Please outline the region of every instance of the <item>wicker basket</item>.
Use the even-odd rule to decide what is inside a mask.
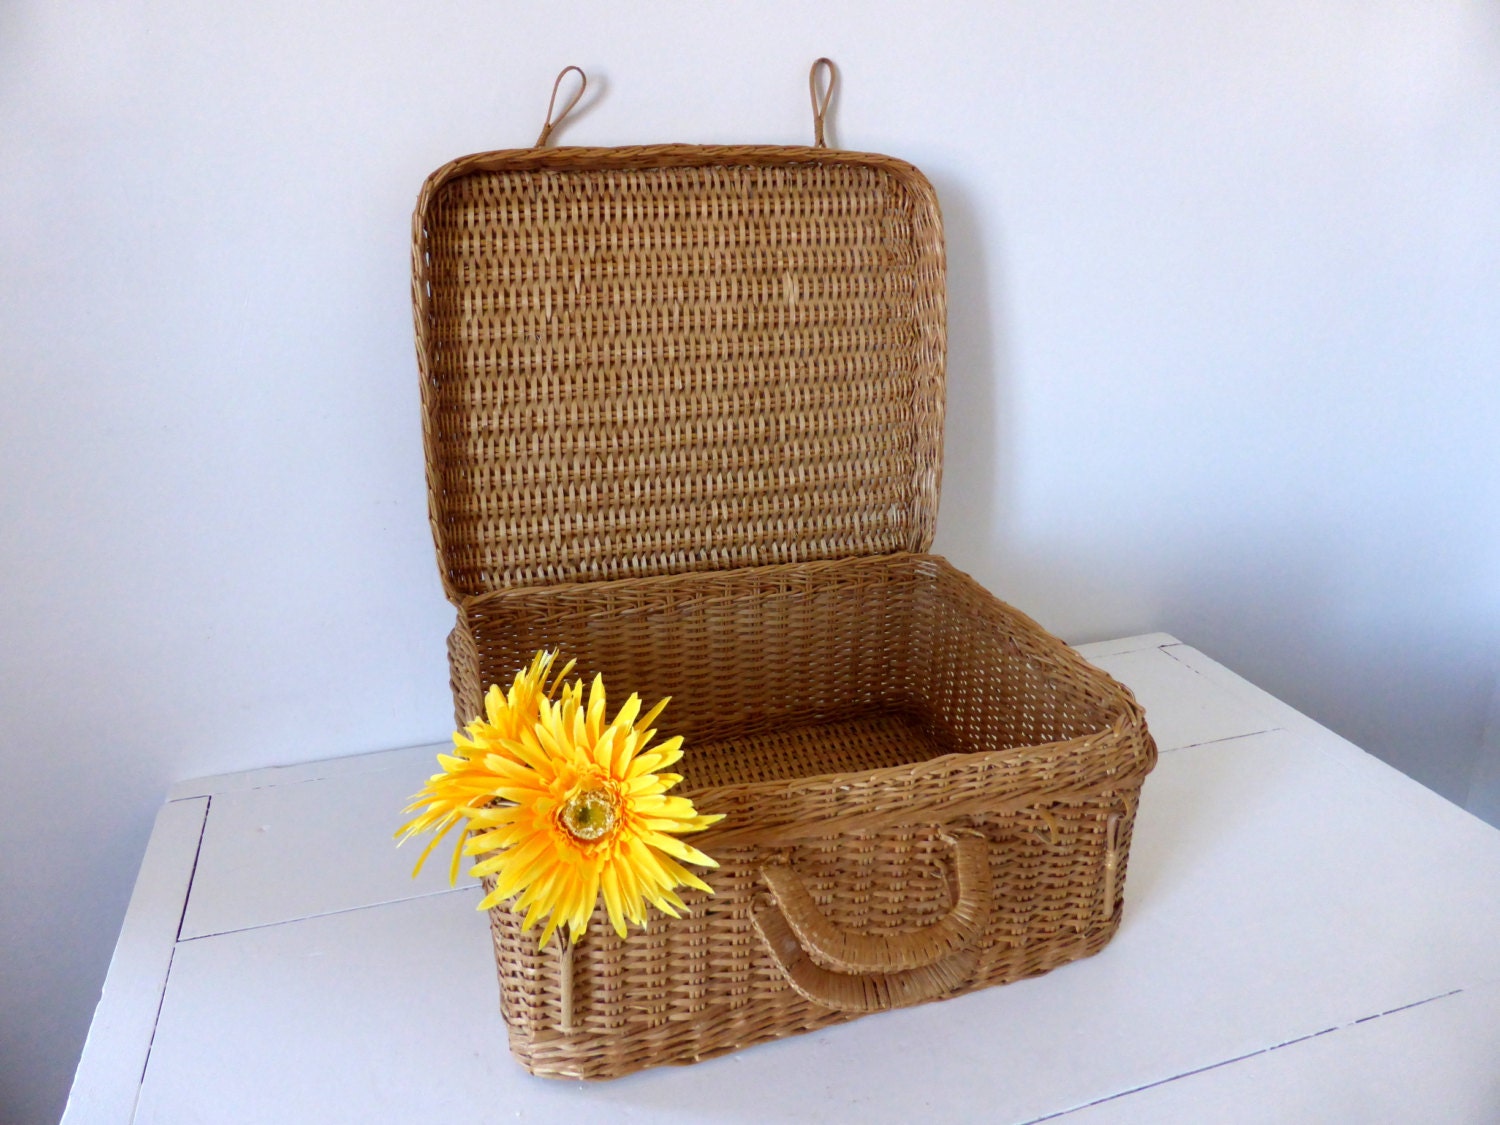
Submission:
[[[726,819],[693,841],[720,861],[712,896],[688,892],[689,913],[616,937],[600,912],[577,947],[540,949],[505,906],[490,912],[511,1049],[534,1074],[604,1079],[665,1062],[688,1062],[880,1010],[1031,976],[1102,948],[1117,926],[1136,798],[1156,751],[1130,692],[927,550],[935,519],[941,452],[944,308],[942,226],[933,190],[912,166],[884,157],[811,148],[677,146],[549,150],[538,146],[459,159],[427,179],[414,218],[414,296],[433,524],[446,591],[460,612],[449,648],[458,721],[480,713],[483,687],[507,679],[540,647],[560,647],[582,670],[648,698],[672,695],[667,729],[688,739],[680,792]]]

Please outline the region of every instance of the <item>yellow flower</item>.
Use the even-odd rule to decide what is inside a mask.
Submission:
[[[396,831],[401,843],[427,830],[435,834],[419,857],[413,872],[415,877],[436,845],[452,828],[464,822],[466,811],[491,802],[497,779],[485,763],[486,757],[534,726],[540,714],[540,703],[554,695],[562,681],[575,664],[571,661],[547,684],[547,677],[559,654],[539,651],[528,668],[518,673],[508,693],[502,693],[499,685],[492,685],[485,696],[485,715],[454,734],[455,755],[437,755],[443,772],[432,776],[404,812],[421,812]],[[464,843],[470,829],[466,822],[456,841],[450,869],[450,882],[456,881]]]
[[[524,913],[523,931],[546,919],[539,946],[563,923],[574,943],[582,936],[601,893],[615,933],[625,937],[627,922],[645,924],[647,901],[675,918],[685,906],[674,890],[685,885],[713,893],[706,883],[682,866],[682,862],[717,868],[717,862],[677,838],[681,834],[699,831],[723,818],[719,815],[698,815],[690,799],[666,794],[682,777],[659,771],[682,758],[681,736],[651,746],[656,731],[649,727],[668,703],[664,700],[640,719],[640,698],[632,694],[612,721],[605,722],[606,698],[602,679],[596,676],[585,699],[581,680],[566,686],[557,702],[539,694],[539,719],[485,758],[484,766],[495,779],[491,794],[504,803],[462,809],[471,826],[465,852],[482,857],[471,873],[496,877],[493,889],[479,904],[482,910],[514,897],[513,910]]]

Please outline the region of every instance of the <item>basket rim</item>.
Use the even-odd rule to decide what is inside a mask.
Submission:
[[[997,764],[1031,757],[1056,759],[1075,754],[1082,756],[1141,732],[1148,750],[1130,758],[1129,769],[1101,769],[1098,782],[1089,791],[1135,789],[1154,767],[1157,756],[1154,742],[1146,732],[1143,712],[1132,696],[1121,699],[1121,706],[1106,727],[1072,739],[986,751],[956,751],[912,763],[849,773],[809,775],[789,780],[755,782],[680,790],[684,796],[691,796],[700,812],[711,813],[729,807],[729,802],[796,796],[798,791],[867,785],[873,787],[945,777],[958,770],[982,772]],[[705,847],[763,846],[772,838],[779,844],[896,827],[954,822],[973,815],[1018,811],[1048,802],[1048,795],[1024,789],[1007,798],[987,791],[967,801],[935,803],[911,802],[884,814],[859,813],[852,816],[817,820],[767,818],[753,825],[734,824],[729,819],[704,830],[699,837]]]
[[[928,179],[911,162],[879,153],[808,146],[764,145],[667,144],[608,146],[570,146],[515,148],[480,151],[452,159],[428,175],[420,192],[413,216],[414,246],[423,234],[420,225],[439,190],[453,179],[478,172],[551,170],[587,172],[604,170],[639,171],[661,168],[729,166],[773,166],[791,164],[862,166],[883,170],[904,181],[930,191]]]
[[[495,590],[465,599],[460,612],[503,606],[507,601],[549,599],[623,588],[647,590],[721,582],[726,574],[769,575],[780,572],[812,580],[845,569],[878,565],[927,569],[976,593],[1034,639],[1043,641],[1046,651],[1037,658],[1064,667],[1090,682],[1106,700],[1102,726],[1069,739],[988,750],[958,750],[903,764],[842,773],[831,773],[685,789],[704,812],[725,811],[738,802],[766,802],[767,819],[753,825],[737,825],[731,820],[705,830],[703,839],[714,846],[734,846],[741,839],[759,843],[770,837],[785,840],[844,834],[850,822],[865,827],[928,823],[938,814],[945,820],[1013,804],[1019,809],[1037,803],[1035,791],[1019,792],[1013,801],[987,788],[973,809],[916,799],[908,805],[879,815],[861,812],[834,824],[807,822],[798,817],[778,818],[770,811],[778,799],[793,801],[806,792],[840,787],[866,789],[916,787],[918,782],[939,780],[957,771],[984,771],[1029,759],[1092,758],[1099,789],[1125,789],[1138,784],[1154,766],[1158,752],[1146,724],[1144,710],[1129,688],[1090,662],[1022,611],[1003,601],[943,556],[922,552],[897,553],[746,567],[724,572],[689,572]],[[1135,741],[1141,745],[1126,758],[1111,760],[1106,748]]]

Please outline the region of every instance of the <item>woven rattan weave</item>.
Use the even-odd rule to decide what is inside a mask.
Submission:
[[[716,894],[688,893],[689,914],[616,937],[599,914],[577,947],[540,949],[503,905],[490,912],[512,1051],[538,1075],[607,1078],[659,1063],[691,1061],[876,1011],[1032,975],[1100,949],[1116,928],[1136,799],[1156,752],[1131,694],[927,550],[933,532],[940,470],[944,349],[944,260],[937,200],[920,172],[892,158],[808,148],[664,146],[652,148],[516,150],[462,158],[429,177],[414,217],[414,293],[433,525],[446,590],[460,611],[449,649],[459,722],[474,718],[486,684],[507,680],[538,648],[557,647],[584,672],[650,699],[672,695],[666,729],[687,736],[681,792],[726,819],[694,840],[723,865],[710,876]]]
[[[625,577],[916,549],[930,540],[937,507],[944,353],[943,258],[936,198],[915,168],[888,158],[805,149],[666,146],[654,148],[529,150],[476,156],[455,162],[431,177],[419,203],[417,330],[424,366],[434,525],[450,595],[462,596],[508,585]]]

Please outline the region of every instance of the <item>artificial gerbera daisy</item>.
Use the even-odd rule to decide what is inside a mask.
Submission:
[[[683,757],[681,736],[652,745],[657,732],[650,727],[668,703],[665,699],[642,718],[640,697],[632,695],[608,723],[603,679],[596,676],[585,697],[581,680],[566,686],[556,702],[542,692],[537,721],[514,737],[501,738],[501,751],[485,756],[484,767],[494,778],[493,796],[499,802],[460,811],[471,822],[465,852],[482,857],[471,873],[494,878],[493,888],[479,904],[482,910],[514,897],[513,910],[524,913],[523,931],[545,919],[540,946],[564,923],[573,943],[582,936],[601,894],[613,929],[623,938],[628,923],[645,924],[647,902],[675,918],[685,906],[675,889],[684,885],[713,893],[707,884],[681,864],[718,867],[716,862],[677,837],[709,827],[723,816],[698,814],[689,798],[667,795],[682,777],[661,771]]]
[[[437,756],[443,772],[433,775],[404,812],[421,812],[396,831],[401,842],[428,830],[435,834],[418,859],[412,875],[417,874],[438,842],[455,826],[464,825],[456,841],[450,869],[450,883],[456,880],[469,827],[464,812],[493,801],[496,782],[494,772],[485,765],[486,756],[501,751],[506,741],[514,741],[534,726],[540,715],[540,702],[555,695],[564,678],[575,664],[571,661],[547,682],[558,655],[554,652],[538,652],[527,669],[518,672],[508,692],[502,692],[498,685],[491,685],[485,697],[485,715],[454,734],[455,754]]]

